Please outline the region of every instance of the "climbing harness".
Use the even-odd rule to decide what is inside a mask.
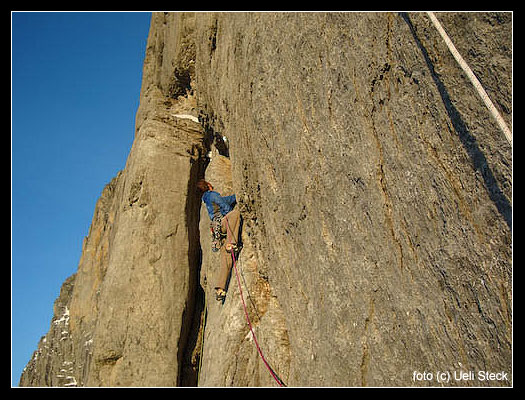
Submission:
[[[210,223],[210,227],[212,239],[212,251],[215,252],[219,251],[224,238],[226,235],[222,233],[221,228],[222,221],[221,220],[221,214],[217,212]]]
[[[448,48],[475,88],[501,129],[509,143],[512,147],[512,134],[505,122],[479,81],[471,69],[460,54],[445,31],[437,18],[433,12],[427,12],[430,19],[445,42]]]
[[[259,355],[268,370],[273,378],[277,383],[281,387],[286,387],[285,383],[282,381],[269,364],[264,356],[259,344],[252,325],[249,316],[243,293],[235,256],[235,251],[231,252],[232,259],[240,294],[241,299],[246,320]],[[225,216],[227,228],[233,237],[233,233],[230,228],[228,218]]]

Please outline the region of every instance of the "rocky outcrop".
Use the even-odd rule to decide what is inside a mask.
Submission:
[[[512,250],[512,149],[424,13],[154,13],[148,41],[135,139],[126,167],[105,189],[96,208],[77,273],[64,284],[49,332],[42,340],[22,376],[21,385],[46,386],[276,386],[257,351],[240,302],[239,282],[259,345],[275,373],[289,386],[488,386],[512,384]],[[507,13],[436,13],[446,30],[511,127],[511,15]],[[206,177],[223,195],[235,193],[243,216],[243,248],[224,303],[215,302],[213,288],[219,265],[217,253],[211,253],[208,216],[193,188],[199,177]],[[478,371],[504,372],[507,379],[481,380]],[[460,371],[473,372],[475,379],[455,379]],[[450,381],[436,380],[436,371],[449,372]],[[419,379],[418,373],[433,372],[433,379]]]
[[[20,380],[20,386],[77,386],[78,383],[73,370],[74,366],[72,354],[73,350],[70,338],[69,319],[70,319],[69,310],[72,292],[74,286],[75,276],[74,274],[63,283],[59,296],[55,302],[54,307],[54,315],[52,319],[49,332],[39,341],[37,349],[33,354],[31,359],[26,366]]]
[[[195,100],[190,94],[177,100],[161,90],[175,91],[173,84],[166,90],[158,72],[164,66],[160,60],[159,37],[163,34],[153,23],[148,42],[140,107],[137,114],[135,139],[124,170],[107,186],[97,204],[90,231],[85,243],[69,302],[68,344],[72,349],[62,356],[72,364],[72,375],[79,386],[174,386],[178,384],[180,366],[193,316],[194,296],[200,263],[198,221],[200,201],[194,190],[195,182],[202,171],[203,127],[187,116],[195,113]],[[26,368],[20,384],[55,385],[57,380],[45,377],[61,373],[54,363],[40,357],[34,367]],[[169,62],[167,50],[163,62]],[[50,343],[50,332],[46,337]]]

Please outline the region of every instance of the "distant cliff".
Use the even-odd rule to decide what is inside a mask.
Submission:
[[[57,299],[49,332],[41,339],[19,382],[23,386],[277,386],[258,352],[244,315],[239,282],[257,341],[274,374],[289,386],[507,386],[512,384],[512,149],[425,13],[153,13],[148,40],[134,142],[124,169],[106,186],[97,204],[76,274],[66,280]],[[508,13],[437,13],[438,18],[512,130],[512,15]],[[243,247],[223,305],[215,300],[213,288],[219,265],[218,253],[211,252],[208,217],[194,186],[199,177],[209,180],[222,195],[235,193],[243,218]],[[494,372],[494,380],[479,379],[478,372]],[[474,372],[474,379],[455,379],[460,372]],[[449,381],[438,380],[437,371],[449,373]]]

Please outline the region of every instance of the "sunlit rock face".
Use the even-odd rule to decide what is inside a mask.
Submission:
[[[262,352],[276,375],[288,386],[496,386],[512,384],[512,250],[512,148],[425,13],[154,13],[149,34],[134,142],[125,169],[105,188],[97,205],[76,275],[64,283],[50,328],[21,377],[22,386],[278,386],[256,348],[240,298],[242,290],[249,319]],[[511,128],[512,15],[508,13],[436,13],[439,20]],[[243,217],[242,248],[223,303],[215,300],[213,287],[221,262],[211,250],[209,218],[193,186],[204,177],[223,195],[235,194]],[[481,379],[477,371],[500,373],[497,380]],[[473,372],[474,379],[454,379],[460,371]],[[448,371],[452,379],[438,381],[436,371]],[[433,371],[432,379],[423,379],[424,372]]]

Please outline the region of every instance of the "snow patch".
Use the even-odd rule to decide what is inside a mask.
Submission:
[[[67,376],[66,379],[68,379],[73,380],[70,382],[63,385],[66,387],[73,386],[77,386],[78,384],[75,377],[73,376]]]
[[[66,305],[64,313],[60,319],[58,319],[53,322],[56,326],[57,325],[62,322],[63,322],[66,324],[70,323],[69,322],[69,309]]]
[[[174,117],[182,119],[189,119],[193,121],[193,122],[200,123],[198,118],[192,115],[186,114],[172,114]]]

